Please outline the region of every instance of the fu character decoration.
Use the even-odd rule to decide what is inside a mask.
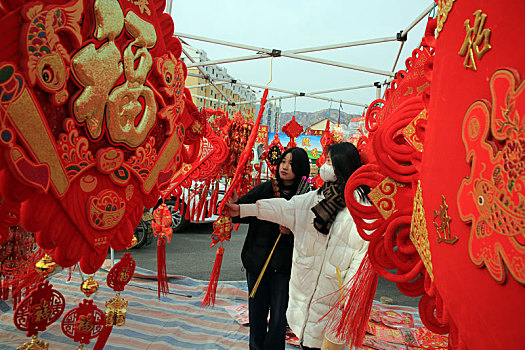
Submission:
[[[159,299],[161,294],[166,295],[169,291],[166,269],[166,244],[170,242],[173,231],[171,227],[172,221],[171,213],[168,207],[163,202],[153,213],[153,220],[151,223],[154,235],[158,236],[157,247],[157,269],[158,293]]]
[[[43,349],[48,349],[49,344],[38,339],[38,331],[46,331],[46,328],[60,318],[65,308],[65,300],[63,296],[59,291],[55,290],[51,284],[46,280],[36,285],[34,289],[19,303],[14,312],[14,324],[20,331],[25,331],[27,336],[32,336],[32,341],[17,348],[21,350],[28,349],[36,350]]]
[[[64,334],[75,342],[80,342],[79,349],[83,349],[84,345],[90,343],[90,339],[98,337],[106,324],[106,320],[104,312],[95,305],[93,300],[85,299],[79,304],[79,306],[69,311],[62,320],[61,327]]]
[[[182,164],[182,144],[198,149],[204,134],[197,125],[205,125],[191,113],[197,110],[184,83],[188,71],[180,58],[182,50],[181,43],[173,34],[173,22],[169,14],[164,13],[164,1],[73,0],[69,1],[0,1],[0,41],[7,43],[0,48],[0,152],[0,196],[13,203],[0,209],[0,240],[6,239],[5,220],[11,209],[18,208],[21,225],[29,232],[34,232],[39,246],[51,255],[59,267],[70,267],[79,263],[83,273],[93,274],[103,265],[109,247],[120,252],[129,246],[144,207],[154,207],[162,190]]]
[[[205,298],[202,300],[201,306],[213,306],[215,303],[216,290],[225,249],[224,250],[223,243],[225,241],[230,241],[233,228],[232,220],[231,217],[221,214],[219,218],[214,222],[213,227],[214,229],[211,236],[212,238],[211,248],[220,243],[220,245],[217,249],[216,256]]]
[[[124,253],[120,261],[112,267],[107,276],[107,285],[115,291],[116,295],[105,303],[106,308],[105,313],[105,325],[99,334],[94,350],[102,350],[104,347],[111,333],[114,326],[121,327],[125,325],[128,302],[120,296],[120,292],[124,290],[125,287],[129,282],[133,276],[135,270],[136,264],[129,253]]]

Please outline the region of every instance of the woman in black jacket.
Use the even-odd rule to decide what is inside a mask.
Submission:
[[[288,287],[292,263],[293,235],[283,233],[276,247],[262,279],[253,298],[249,298],[250,350],[277,350],[285,348],[286,323],[286,312],[288,301]],[[296,192],[301,179],[310,174],[310,165],[307,153],[303,148],[293,147],[284,151],[278,161],[275,175],[275,179],[262,183],[251,190],[238,200],[238,204],[254,203],[258,200],[279,197],[290,199]],[[271,222],[260,220],[254,217],[243,219],[235,218],[234,222],[248,223],[249,227],[242,251],[241,257],[247,276],[248,291],[251,292],[280,232],[288,229]],[[268,313],[271,315],[268,323]]]

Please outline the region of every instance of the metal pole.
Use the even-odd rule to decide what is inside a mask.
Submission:
[[[391,36],[389,37],[377,38],[373,39],[363,40],[351,42],[336,44],[320,46],[313,47],[300,49],[288,50],[283,52],[289,53],[296,54],[312,52],[335,49],[372,44],[394,41],[398,40],[396,36]]]
[[[189,68],[200,66],[205,66],[236,62],[252,60],[271,57],[272,56],[264,53],[260,54],[242,56],[230,58],[221,59],[204,61],[190,64],[187,65],[188,69]]]
[[[224,101],[216,99],[209,97],[197,95],[192,94],[192,97],[197,98],[208,101],[218,103],[219,105],[222,104],[229,104]],[[239,105],[241,103],[235,103],[235,105]]]
[[[328,101],[333,101],[337,102],[338,101],[342,103],[363,107],[368,106],[361,103],[352,102],[343,100],[336,100],[326,97],[319,96],[308,93],[301,93],[303,92],[297,93],[298,92],[272,87],[267,87],[263,85],[255,84],[250,84],[242,82],[237,80],[233,82],[231,80],[217,79],[215,81],[225,81],[230,82],[241,85],[243,85],[263,89],[267,88],[271,91],[275,91],[300,97],[302,96],[317,99]],[[192,74],[194,73],[188,73],[188,76],[194,76],[201,77],[203,76]]]
[[[387,76],[394,76],[391,72],[378,69],[372,68],[351,64],[344,63],[336,61],[329,60],[317,58],[309,56],[284,53],[283,51],[282,56],[306,61],[328,65],[360,71],[375,74]]]
[[[434,8],[434,2],[431,3],[414,21],[404,30],[403,30],[401,35],[404,36],[419,23],[422,19],[426,17],[430,11]]]
[[[310,92],[310,95],[315,95],[328,93],[335,92],[351,90],[366,88],[374,87],[376,85],[372,84],[367,84],[365,85],[355,86],[351,87],[339,88],[334,89],[317,91],[313,92]]]
[[[166,0],[167,4],[166,5],[167,12],[165,12],[171,16],[172,8],[172,0]]]
[[[392,72],[395,72],[395,69],[397,65],[399,59],[403,48],[405,43],[405,41],[402,41],[396,58],[394,64],[392,68]]]
[[[186,88],[191,89],[197,88],[210,86],[212,84],[210,83],[207,83],[203,84],[190,86],[186,86]],[[224,85],[229,83],[227,82],[218,82],[214,83],[218,86],[219,85]]]
[[[272,50],[266,48],[236,43],[231,42],[222,40],[208,38],[200,36],[178,32],[174,32],[174,36],[182,37],[195,40],[207,42],[217,44],[233,47],[254,51],[259,52],[263,52],[268,54],[272,54]]]
[[[323,64],[366,72],[376,74],[388,76],[392,76],[392,73],[387,71],[371,68],[329,60],[291,53],[290,51],[274,52],[279,50],[272,50],[265,48],[235,43],[193,35],[178,32],[173,34],[176,36],[218,44],[265,53],[269,55],[280,56],[317,63]],[[199,65],[190,64],[186,66],[189,68]],[[192,59],[189,60],[195,63]]]

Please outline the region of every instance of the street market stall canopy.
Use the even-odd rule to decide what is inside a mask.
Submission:
[[[381,97],[383,87],[388,87],[395,76],[396,69],[409,33],[413,30],[415,26],[428,16],[436,6],[434,2],[429,2],[428,6],[411,22],[401,31],[389,36],[305,48],[284,50],[244,44],[196,35],[190,33],[174,32],[175,36],[182,40],[187,39],[210,43],[255,52],[254,54],[217,59],[197,62],[183,46],[183,53],[191,63],[187,63],[187,69],[197,68],[199,73],[188,73],[189,76],[194,76],[208,80],[210,85],[214,87],[221,96],[222,100],[215,99],[210,97],[193,94],[194,97],[217,103],[224,103],[230,106],[259,103],[259,101],[251,101],[233,102],[218,86],[226,83],[247,86],[254,88],[265,89],[266,86],[249,81],[241,81],[237,79],[223,79],[209,75],[202,67],[206,66],[257,60],[268,58],[273,59],[286,58],[330,66],[348,70],[363,72],[369,75],[370,83],[313,91],[306,91],[298,87],[294,91],[272,86],[268,87],[269,91],[282,94],[276,97],[269,97],[267,101],[304,97],[314,99],[337,102],[342,104],[366,108],[368,104],[362,101],[354,101],[333,97],[333,94],[338,92],[372,88],[376,89],[376,99]],[[347,48],[366,45],[378,44],[399,41],[399,49],[391,54],[393,63],[391,70],[378,69],[355,64],[351,62],[344,62],[314,57],[307,54],[317,52]],[[172,0],[168,0],[166,12],[171,13]]]

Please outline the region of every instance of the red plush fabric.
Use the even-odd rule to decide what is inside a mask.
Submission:
[[[181,43],[173,35],[174,26],[171,17],[163,13],[166,1],[133,2],[123,1],[101,2],[74,0],[27,2],[1,0],[0,5],[0,40],[7,44],[0,47],[0,99],[4,117],[0,123],[0,195],[9,201],[0,210],[0,233],[8,221],[6,215],[20,213],[20,221],[27,230],[35,233],[38,244],[51,253],[58,264],[66,268],[79,262],[83,272],[92,274],[103,264],[109,245],[118,251],[128,247],[145,206],[152,207],[158,200],[159,192],[182,164],[182,157],[189,160],[197,155],[206,130],[206,122],[191,100],[191,95],[183,86],[188,71],[180,59]],[[188,145],[188,151],[181,156],[182,144]]]
[[[525,192],[523,177],[519,180],[513,171],[525,173],[523,157],[524,123],[523,110],[525,96],[522,92],[525,64],[524,37],[519,29],[525,9],[525,2],[500,2],[484,1],[455,1],[438,38],[434,60],[421,176],[422,191],[435,284],[449,317],[458,329],[456,343],[465,345],[470,349],[521,349],[525,343],[525,334],[522,327],[525,310],[523,267],[525,256],[524,225],[525,213],[516,209]],[[439,211],[443,195],[445,199],[450,219],[450,238],[457,237],[457,242],[450,244],[438,240],[444,236],[434,226],[434,210]],[[460,54],[468,29],[475,27],[477,10],[487,17],[470,36],[475,41],[479,32],[479,52],[488,44],[492,47],[480,57],[474,51],[466,50],[465,56]],[[484,36],[485,30],[490,30],[490,36]],[[510,224],[514,229],[503,231]],[[476,64],[476,70],[467,67]]]

